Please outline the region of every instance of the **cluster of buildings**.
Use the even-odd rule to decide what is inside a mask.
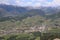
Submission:
[[[43,25],[44,26],[37,25],[37,26],[26,28],[28,27],[20,28],[22,29],[18,28],[11,30],[0,30],[0,34],[9,34],[20,33],[26,33],[35,32],[40,31],[38,32],[43,32],[47,30],[48,30],[47,26]]]

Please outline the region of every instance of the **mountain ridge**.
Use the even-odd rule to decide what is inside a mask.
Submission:
[[[54,15],[59,12],[60,12],[60,8],[59,10],[60,6],[59,8],[57,7],[41,7],[37,8],[29,7],[21,7],[9,5],[6,5],[0,4],[0,18],[8,18],[8,19],[12,18],[16,19],[14,18],[18,19],[22,18],[23,19],[29,17],[36,16],[34,15],[39,15],[45,17],[47,15]]]

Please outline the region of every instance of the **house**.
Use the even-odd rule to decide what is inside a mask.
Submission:
[[[25,32],[35,32],[40,31],[38,32],[43,32],[49,29],[45,26],[41,26],[37,25],[38,26],[31,27],[27,30],[26,28]]]

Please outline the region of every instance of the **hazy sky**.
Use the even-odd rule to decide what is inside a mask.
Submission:
[[[35,7],[42,6],[60,6],[60,0],[0,0],[0,4],[5,4],[12,5],[25,6],[37,6]]]

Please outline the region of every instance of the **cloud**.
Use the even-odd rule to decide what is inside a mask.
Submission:
[[[54,0],[51,2],[46,2],[46,5],[44,6],[60,6],[60,0]]]
[[[8,0],[0,0],[0,4],[9,4]]]
[[[4,1],[0,0],[0,4],[8,4],[12,5],[25,6],[37,6],[35,7],[42,6],[60,6],[60,0],[2,0]]]
[[[31,1],[24,0],[20,1],[16,0],[19,1],[15,3],[18,4],[19,4],[23,6],[42,6],[40,5],[48,0],[29,0]]]
[[[18,6],[21,2],[19,0],[16,0],[15,2]]]
[[[29,6],[30,5],[31,6],[33,2],[34,1],[28,1],[28,2],[24,0],[17,0],[15,1],[16,5],[25,6]]]
[[[52,4],[59,5],[60,5],[60,0],[54,0],[52,3]]]

